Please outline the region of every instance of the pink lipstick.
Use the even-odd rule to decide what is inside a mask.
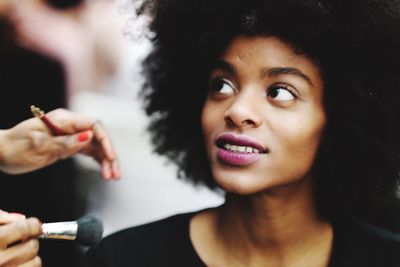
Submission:
[[[223,134],[217,138],[216,143],[217,148],[218,146],[217,155],[217,159],[226,164],[240,166],[248,165],[253,163],[260,159],[264,154],[269,152],[258,143],[250,138],[243,136],[238,136],[231,134]]]

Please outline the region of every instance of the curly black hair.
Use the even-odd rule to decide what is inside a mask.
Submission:
[[[347,214],[365,217],[371,216],[390,203],[394,203],[400,168],[400,77],[396,72],[400,70],[399,51],[400,38],[398,6],[397,1],[370,1],[259,0],[148,0],[143,7],[149,9],[153,17],[150,27],[153,34],[154,49],[144,62],[145,83],[142,93],[147,114],[153,118],[149,127],[156,152],[165,155],[179,167],[179,176],[196,183],[202,183],[211,188],[216,188],[207,158],[200,123],[201,112],[207,92],[208,77],[215,61],[232,39],[238,35],[255,35],[276,36],[291,44],[295,51],[309,56],[321,68],[324,81],[324,101],[327,117],[327,124],[315,166],[316,199],[321,215],[328,217]]]

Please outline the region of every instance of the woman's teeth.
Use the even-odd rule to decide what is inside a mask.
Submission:
[[[259,153],[259,150],[252,147],[247,146],[243,146],[233,145],[227,143],[224,145],[224,149],[231,151],[245,153]]]

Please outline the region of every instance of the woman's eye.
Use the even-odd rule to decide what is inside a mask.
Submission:
[[[273,86],[268,89],[267,96],[272,98],[277,101],[287,101],[294,100],[295,98],[294,94],[288,89],[286,87],[282,86]]]
[[[234,93],[234,89],[233,86],[228,80],[219,78],[220,79],[214,79],[216,80],[212,81],[211,87],[211,91],[216,93],[223,94],[230,94]]]

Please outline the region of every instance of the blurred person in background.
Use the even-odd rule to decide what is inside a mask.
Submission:
[[[8,5],[2,9],[12,25],[18,45],[54,60],[62,66],[65,77],[68,96],[78,91],[97,90],[116,70],[118,63],[125,54],[121,48],[122,30],[117,28],[117,16],[111,15],[116,12],[119,1],[109,0],[83,1],[73,1],[75,4],[66,9],[60,9],[49,1],[37,0],[26,0],[22,2],[17,0],[10,0]]]

